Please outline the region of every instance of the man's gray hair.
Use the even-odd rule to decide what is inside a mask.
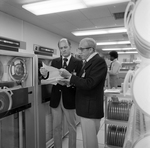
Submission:
[[[86,42],[88,47],[90,47],[94,49],[95,52],[96,48],[96,41],[92,38],[85,38],[80,41],[81,42]]]

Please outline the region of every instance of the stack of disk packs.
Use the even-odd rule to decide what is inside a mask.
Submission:
[[[128,121],[130,111],[132,104],[132,102],[130,101],[125,100],[121,101],[113,102],[115,101],[109,100],[108,102],[107,117],[109,119],[119,120]]]

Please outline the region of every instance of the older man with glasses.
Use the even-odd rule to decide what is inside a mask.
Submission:
[[[107,66],[104,59],[100,57],[96,51],[96,43],[94,39],[90,38],[85,38],[80,41],[78,50],[82,60],[86,61],[85,65],[82,68],[80,73],[79,76],[75,75],[72,74],[65,69],[60,69],[60,73],[70,84],[76,87],[76,97],[75,95],[76,103],[76,111],[77,115],[81,117],[81,126],[83,138],[83,144],[84,148],[98,148],[98,141],[97,136],[100,126],[100,122],[101,118],[103,118],[104,114],[103,109],[103,105],[104,85],[107,72]]]

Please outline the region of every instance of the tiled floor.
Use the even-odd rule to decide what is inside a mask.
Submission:
[[[98,136],[99,148],[104,148],[104,119],[102,119],[101,122],[100,130],[99,131]],[[79,125],[78,124],[77,131],[77,146],[75,147],[79,148],[83,148],[82,134],[81,130],[81,126]],[[66,136],[63,141],[63,148],[68,148],[68,137]]]

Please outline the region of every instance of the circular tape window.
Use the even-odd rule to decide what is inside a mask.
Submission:
[[[135,103],[140,109],[141,110],[146,114],[150,116],[150,65],[147,66],[138,70],[133,80],[132,86],[132,90],[133,98]]]
[[[12,59],[9,64],[9,74],[12,80],[15,81],[24,81],[27,77],[27,70],[26,66],[25,59],[17,57],[13,59]]]
[[[6,112],[10,110],[12,106],[12,97],[11,97],[13,93],[12,92],[12,91],[5,87],[2,89],[0,89],[0,113]]]

